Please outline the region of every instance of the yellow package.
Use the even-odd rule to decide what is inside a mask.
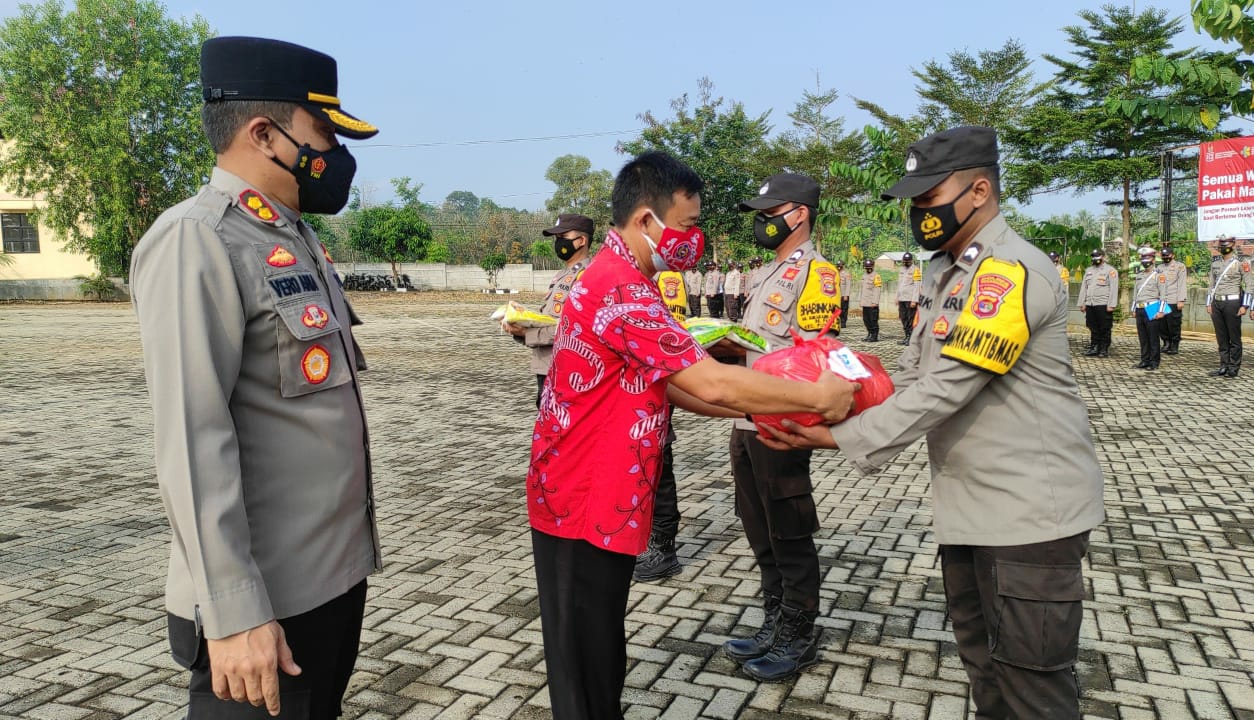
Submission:
[[[510,301],[495,310],[490,316],[491,319],[505,322],[519,327],[532,328],[556,325],[556,318],[536,312],[530,311],[514,301]]]

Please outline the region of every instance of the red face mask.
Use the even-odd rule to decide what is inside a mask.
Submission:
[[[661,237],[656,243],[648,234],[642,233],[652,249],[652,261],[656,271],[687,271],[696,266],[704,251],[704,234],[698,226],[692,226],[685,232],[678,231],[667,226],[651,209],[650,214],[663,229]]]

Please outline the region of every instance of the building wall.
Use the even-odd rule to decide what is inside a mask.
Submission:
[[[58,237],[42,222],[38,222],[39,253],[14,253],[7,255],[15,260],[13,264],[0,265],[0,280],[66,280],[78,275],[94,275],[97,271],[95,265],[86,255],[66,252],[64,239]],[[18,198],[0,187],[0,213],[29,213],[36,209],[37,201]]]

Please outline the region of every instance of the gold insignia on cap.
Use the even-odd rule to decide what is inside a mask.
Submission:
[[[335,96],[327,95],[313,92],[309,92],[307,95],[309,101],[339,106],[341,104],[339,98]]]
[[[350,117],[332,108],[322,108],[322,112],[326,114],[333,124],[343,127],[356,132],[377,132],[377,128],[369,123]]]

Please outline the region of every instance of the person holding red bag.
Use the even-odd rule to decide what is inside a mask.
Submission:
[[[918,244],[935,254],[925,274],[916,333],[899,360],[895,393],[884,402],[830,428],[783,422],[788,433],[766,427],[766,446],[781,449],[839,446],[862,473],[873,472],[925,435],[929,451],[935,539],[939,547],[947,607],[979,718],[1080,718],[1076,665],[1084,594],[1082,563],[1091,530],[1104,520],[1103,478],[1091,438],[1087,412],[1072,369],[1067,337],[1067,292],[1050,260],[1016,233],[1001,215],[996,131],[983,127],[959,127],[923,138],[909,147],[904,178],[883,194],[885,199],[910,198],[911,229]]]
[[[771,450],[760,443],[751,418],[735,420],[730,439],[730,455],[736,490],[736,508],[759,567],[765,619],[751,637],[732,639],[724,644],[724,653],[742,664],[743,671],[758,680],[775,681],[791,677],[816,660],[820,632],[814,623],[819,611],[820,570],[813,534],[820,528],[812,494],[809,450]],[[756,244],[775,253],[774,260],[763,267],[749,293],[741,325],[767,339],[775,349],[791,345],[794,331],[812,339],[840,308],[839,271],[818,252],[810,237],[819,202],[820,186],[808,176],[782,172],[767,179],[757,196],[738,205],[742,211],[755,211],[754,232]],[[751,368],[763,353],[739,351],[746,365]]]

